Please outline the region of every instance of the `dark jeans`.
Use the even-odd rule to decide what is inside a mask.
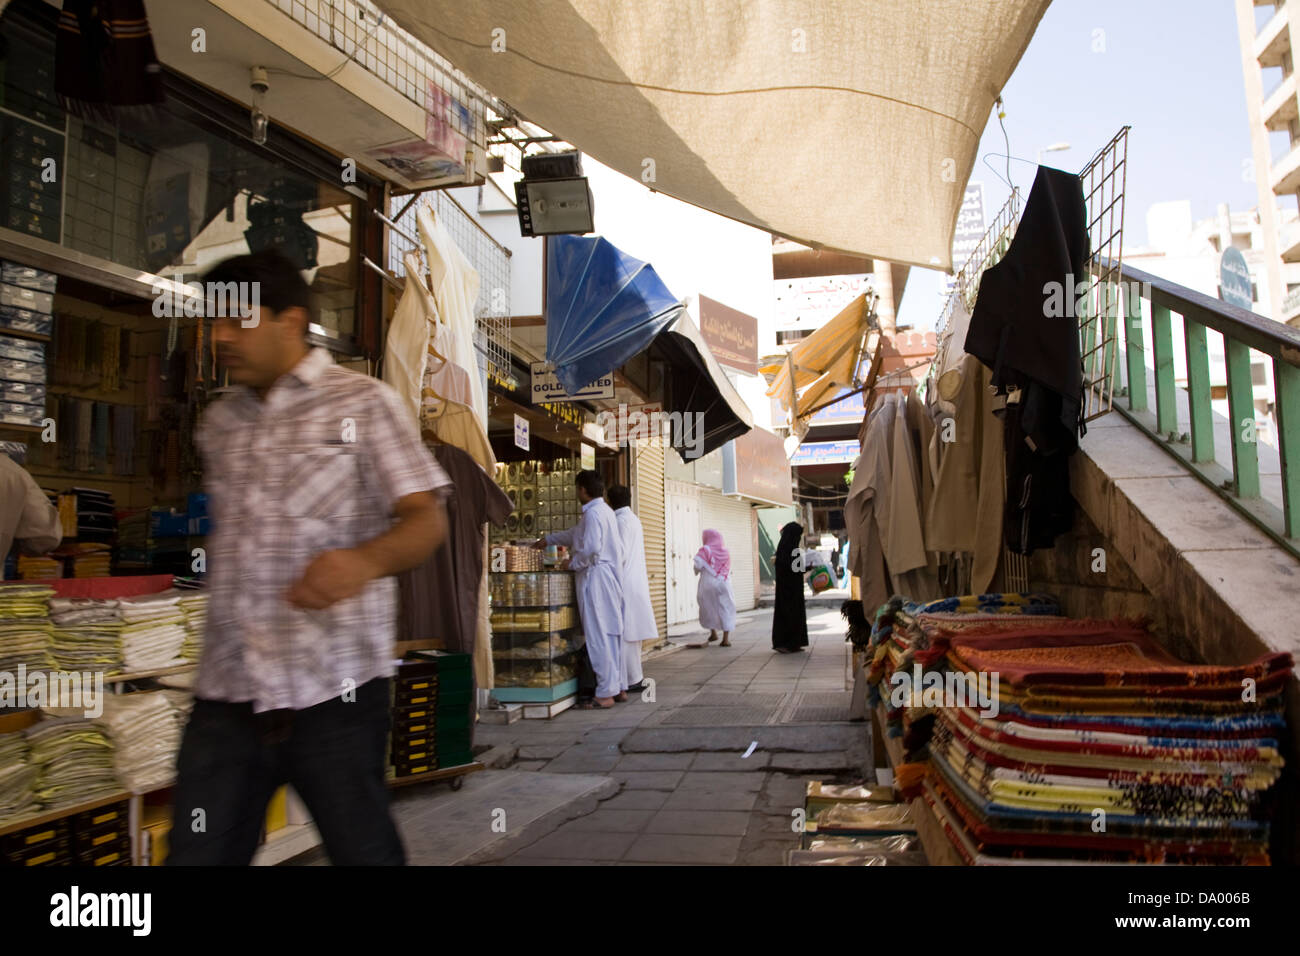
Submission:
[[[385,780],[385,757],[390,724],[390,679],[370,680],[356,690],[355,702],[336,698],[300,711],[283,710],[254,715],[251,704],[196,699],[178,755],[178,775],[167,865],[248,865],[256,852],[269,800],[279,786],[290,783],[305,803],[334,865],[404,865],[405,853],[389,811],[389,795]]]

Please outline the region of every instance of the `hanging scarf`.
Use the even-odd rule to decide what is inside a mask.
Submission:
[[[721,534],[717,530],[709,529],[703,532],[703,545],[696,554],[721,578],[728,579],[730,574],[730,555],[724,544]]]

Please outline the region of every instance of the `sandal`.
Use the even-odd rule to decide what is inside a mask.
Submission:
[[[718,640],[717,635],[713,633],[711,633],[706,643],[711,643]]]
[[[612,699],[616,702],[625,702],[629,699],[625,690],[616,695]]]
[[[613,700],[608,704],[601,704],[595,699],[586,701],[576,704],[576,709],[584,710],[599,709],[611,709],[614,705]]]
[[[720,643],[719,647],[730,647],[732,646],[729,640],[725,640]]]

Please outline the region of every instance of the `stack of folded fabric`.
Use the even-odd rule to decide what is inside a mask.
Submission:
[[[186,639],[185,618],[180,607],[181,592],[173,590],[120,600],[119,611],[122,622],[122,644],[125,672],[132,673],[166,668],[186,663],[180,655]]]
[[[65,670],[82,672],[89,671],[117,672],[122,662],[122,626],[116,600],[55,598],[49,603],[54,627],[51,652],[57,666]]]
[[[64,563],[56,557],[19,555],[17,562],[17,570],[20,578],[24,580],[55,580],[64,577]]]
[[[23,732],[0,734],[0,826],[22,817],[36,813],[40,809],[35,794],[37,769],[29,760],[29,747]]]
[[[1277,739],[1285,732],[1283,693],[1293,665],[1289,654],[1274,653],[1242,666],[1195,665],[1177,660],[1153,640],[1140,622],[1078,620],[1069,625],[1011,630],[994,626],[941,635],[932,644],[950,673],[968,678],[997,676],[994,714],[967,707],[940,708],[929,745],[930,765],[923,794],[960,854],[970,862],[1148,862],[1235,865],[1268,862],[1269,819],[1283,765]]]
[[[115,766],[118,777],[127,788],[137,793],[154,790],[169,785],[175,776],[176,755],[180,745],[181,727],[174,709],[163,691],[108,696],[106,700],[103,719],[115,748]]]
[[[51,663],[49,653],[52,631],[49,615],[49,601],[53,591],[48,586],[25,583],[0,583],[0,670],[13,671],[21,664],[29,668],[47,668]]]
[[[60,549],[59,554],[63,556],[71,571],[70,577],[79,578],[105,577],[111,574],[112,549],[108,544],[89,542],[71,543]]]
[[[30,760],[37,770],[35,788],[36,796],[44,810],[54,810],[117,793],[122,789],[115,774],[113,745],[104,732],[103,725],[89,718],[71,716],[45,718],[24,731],[30,750]]]
[[[207,617],[207,602],[208,596],[205,591],[191,591],[184,594],[179,603],[185,619],[186,638],[182,650],[182,656],[189,661],[196,661],[200,658]]]

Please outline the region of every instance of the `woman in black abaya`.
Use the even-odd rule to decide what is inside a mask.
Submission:
[[[802,553],[796,556],[795,551],[800,548],[803,529],[798,523],[790,522],[782,528],[774,560],[775,586],[775,605],[773,621],[772,642],[774,650],[783,653],[798,652],[808,644],[804,596],[804,582]]]

